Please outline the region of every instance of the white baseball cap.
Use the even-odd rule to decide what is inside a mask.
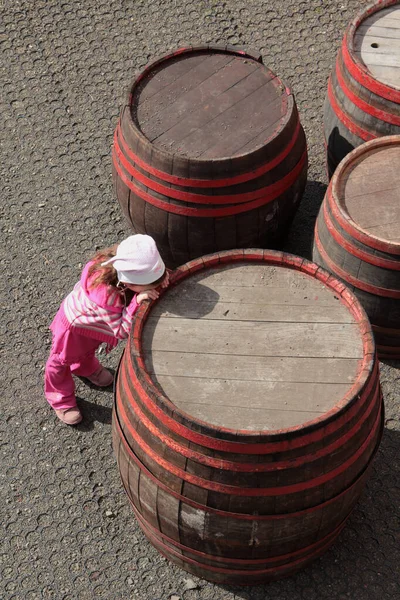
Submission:
[[[112,264],[116,270],[119,281],[125,283],[144,285],[152,283],[161,278],[165,272],[165,265],[159,253],[153,238],[147,235],[137,234],[129,237],[122,241],[118,246],[115,256],[106,261],[102,265]]]

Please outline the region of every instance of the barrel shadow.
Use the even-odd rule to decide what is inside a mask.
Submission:
[[[93,430],[96,421],[110,426],[112,419],[112,410],[110,407],[94,403],[80,397],[77,397],[78,405],[83,415],[83,421],[76,427],[82,431],[89,431]]]
[[[400,561],[400,551],[397,543],[400,514],[398,499],[400,468],[400,432],[389,428],[385,428],[381,445],[374,461],[372,474],[361,497],[345,527],[332,547],[321,557],[309,566],[291,577],[267,584],[254,586],[234,586],[220,585],[221,589],[227,591],[244,600],[270,600],[278,598],[290,598],[294,600],[325,598],[332,600],[342,600],[346,598],[381,598],[392,597],[398,587],[398,565]],[[327,581],[329,585],[329,597],[326,594]]]
[[[313,243],[315,222],[325,195],[327,187],[326,183],[316,181],[308,180],[303,197],[296,215],[284,243],[284,250],[293,254],[302,256],[312,261],[312,247]]]
[[[327,166],[329,177],[331,177],[341,160],[356,147],[356,140],[354,137],[354,143],[352,143],[341,135],[337,125],[332,130],[329,136],[327,146]],[[352,135],[348,132],[349,137]]]
[[[398,360],[394,360],[382,358],[380,358],[379,361],[384,364],[395,369],[400,370],[400,359]]]

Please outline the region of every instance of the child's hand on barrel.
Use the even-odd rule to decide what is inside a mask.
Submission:
[[[143,301],[148,300],[154,300],[158,298],[159,296],[159,292],[155,289],[150,289],[137,294],[136,299],[137,303],[140,305]]]
[[[165,274],[165,276],[161,284],[162,289],[163,288],[165,288],[169,285],[170,277],[170,272],[172,272],[168,269],[166,269]]]

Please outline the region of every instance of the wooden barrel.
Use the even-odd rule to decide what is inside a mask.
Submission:
[[[193,261],[174,271],[171,284],[158,301],[139,308],[117,375],[113,416],[113,441],[122,480],[139,524],[150,541],[164,556],[195,575],[209,580],[233,584],[256,584],[289,575],[323,553],[340,533],[369,475],[371,461],[380,441],[383,419],[380,386],[373,338],[368,319],[355,297],[345,286],[316,264],[281,252],[261,250],[236,250],[213,254]]]
[[[357,15],[346,31],[335,65],[329,81],[324,110],[325,141],[327,149],[327,170],[330,178],[344,156],[363,143],[377,137],[400,133],[400,0],[380,0],[370,5]]]
[[[375,335],[379,358],[400,358],[400,166],[400,136],[389,136],[365,143],[346,157],[339,166],[330,183],[316,223],[314,244],[313,259],[347,284],[363,305],[372,324]]]
[[[262,64],[261,57],[232,47],[199,46],[181,49],[162,57],[149,65],[135,78],[115,132],[113,152],[113,172],[115,192],[124,213],[135,232],[149,234],[154,238],[167,265],[173,267],[208,253],[238,247],[274,247],[287,232],[298,206],[306,183],[307,171],[306,141],[292,93],[273,72]]]

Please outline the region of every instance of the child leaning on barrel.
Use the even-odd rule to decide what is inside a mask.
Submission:
[[[139,305],[145,300],[159,297],[158,286],[165,287],[169,284],[169,274],[161,258],[154,241],[150,236],[138,234],[129,237],[117,245],[98,251],[83,269],[80,280],[69,295],[65,298],[50,326],[53,337],[51,351],[45,369],[45,396],[60,420],[69,425],[78,424],[82,419],[75,395],[75,387],[72,374],[84,377],[97,386],[106,387],[113,383],[113,374],[100,364],[94,353],[104,341],[107,345],[107,352],[116,346],[119,340],[127,338],[130,330],[132,318]]]

